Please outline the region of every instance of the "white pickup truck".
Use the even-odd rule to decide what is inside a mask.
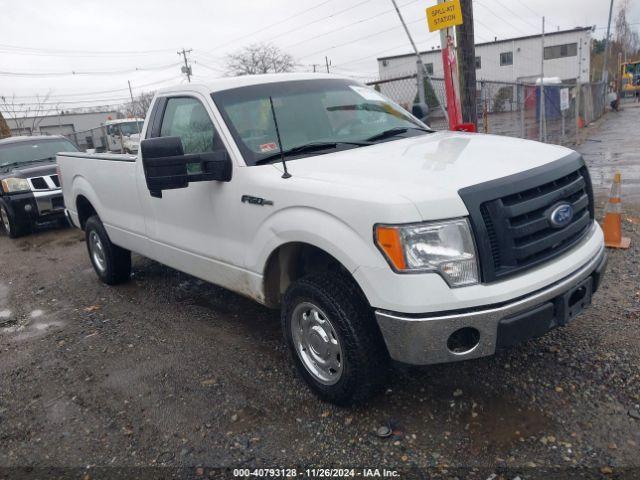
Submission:
[[[144,124],[139,156],[69,153],[57,156],[64,197],[71,222],[85,231],[90,259],[98,276],[110,286],[130,279],[131,251],[244,295],[272,308],[280,308],[284,337],[301,376],[320,397],[341,405],[364,399],[383,384],[390,360],[423,365],[479,358],[568,323],[589,304],[607,264],[602,232],[594,218],[594,203],[589,173],[582,158],[570,149],[530,141],[472,133],[436,132],[384,96],[350,79],[318,74],[284,74],[220,79],[206,85],[183,85],[158,92]]]

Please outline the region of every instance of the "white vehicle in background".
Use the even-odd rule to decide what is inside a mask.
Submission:
[[[588,306],[604,272],[606,257],[602,231],[595,220],[593,192],[587,168],[580,154],[562,147],[506,137],[433,130],[383,95],[350,79],[320,74],[290,74],[223,78],[206,85],[187,84],[157,92],[143,128],[140,155],[66,153],[57,156],[66,209],[73,224],[84,230],[90,258],[99,279],[111,285],[130,280],[132,251],[280,310],[284,337],[301,376],[320,397],[340,405],[363,399],[383,385],[389,359],[419,366],[479,358],[568,324]],[[219,348],[212,337],[211,348]]]
[[[107,137],[107,150],[112,153],[120,153],[135,154],[138,152],[140,137],[144,122],[144,119],[138,118],[129,118],[125,119],[107,120],[104,125],[105,125]]]

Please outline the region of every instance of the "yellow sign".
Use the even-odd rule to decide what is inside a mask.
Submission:
[[[426,9],[429,31],[432,32],[446,28],[462,24],[463,22],[462,14],[459,0],[452,0],[450,1],[446,1],[435,6]]]

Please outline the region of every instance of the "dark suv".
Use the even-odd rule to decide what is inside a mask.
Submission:
[[[61,136],[25,136],[21,137],[12,137],[0,140],[0,227],[12,238],[30,233],[35,225],[39,223],[65,220],[64,206],[60,183],[56,170],[56,153],[61,152],[77,152],[78,148],[72,142]]]

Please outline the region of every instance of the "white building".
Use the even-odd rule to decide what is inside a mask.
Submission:
[[[542,62],[542,40],[541,35],[528,36],[476,44],[476,75],[479,80],[513,83],[518,82],[532,83],[541,76]],[[589,82],[590,64],[591,27],[579,27],[571,30],[550,32],[544,36],[544,77],[559,77],[564,83]],[[414,74],[416,70],[416,58],[414,54],[405,54],[378,58],[379,79],[389,79]],[[422,60],[430,74],[437,79],[444,75],[440,48],[420,53]]]

